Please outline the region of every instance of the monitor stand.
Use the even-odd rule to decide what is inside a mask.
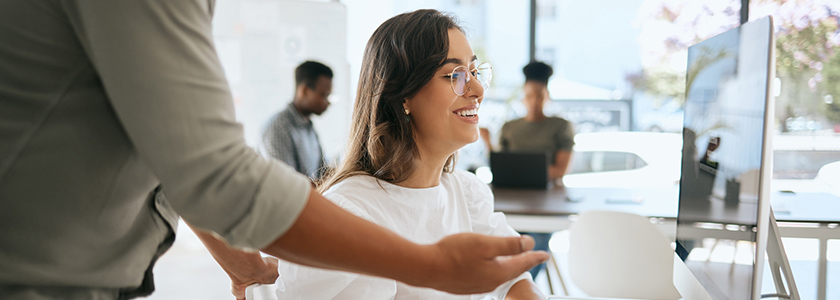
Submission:
[[[786,255],[777,223],[771,208],[770,211],[770,230],[768,230],[768,240],[766,248],[767,262],[769,264],[775,287],[776,293],[761,295],[761,298],[771,298],[782,299],[801,300],[798,292],[790,266],[789,261]],[[674,254],[673,283],[681,295],[686,300],[714,300],[711,296],[703,287],[676,253]],[[789,291],[784,288],[786,282]]]
[[[775,284],[776,294],[762,295],[762,298],[771,297],[782,299],[800,300],[799,294],[794,279],[790,265],[782,242],[780,232],[771,207],[770,212],[770,230],[768,230],[767,258],[771,273]],[[790,291],[785,290],[785,283],[786,283]]]

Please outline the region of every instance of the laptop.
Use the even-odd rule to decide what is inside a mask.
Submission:
[[[490,168],[493,175],[492,185],[495,187],[528,189],[546,189],[549,187],[548,166],[548,157],[546,153],[524,152],[490,152]]]

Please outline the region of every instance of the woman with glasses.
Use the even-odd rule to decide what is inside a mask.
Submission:
[[[516,232],[507,224],[504,215],[493,212],[493,196],[488,186],[469,172],[453,170],[456,150],[478,139],[478,110],[490,78],[491,66],[479,63],[462,30],[451,17],[435,10],[420,10],[396,16],[384,22],[370,38],[365,51],[345,158],[332,174],[328,175],[320,187],[326,197],[352,213],[369,220],[417,243],[430,244],[452,233],[468,232],[501,236],[517,236]],[[262,286],[255,289],[258,298],[303,299],[485,299],[544,299],[526,272],[488,294],[454,295],[430,289],[411,286],[394,280],[337,271],[321,270],[281,261],[278,268],[280,276],[274,286]],[[377,236],[370,236],[369,243],[377,243]]]

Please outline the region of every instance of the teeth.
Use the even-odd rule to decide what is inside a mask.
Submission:
[[[463,116],[472,116],[477,115],[477,109],[471,109],[467,110],[463,110],[456,112],[458,115]]]

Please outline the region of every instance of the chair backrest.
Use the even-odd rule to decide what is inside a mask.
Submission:
[[[570,244],[568,260],[570,278],[579,289],[593,297],[644,299],[681,299],[672,282],[674,252],[669,242],[649,219],[630,213],[607,211],[587,211],[581,213],[570,229]]]

